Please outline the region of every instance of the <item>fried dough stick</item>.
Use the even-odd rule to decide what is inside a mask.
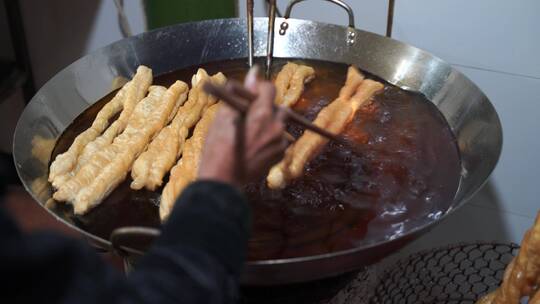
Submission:
[[[133,181],[130,186],[133,189],[137,190],[144,187],[149,190],[153,191],[158,187],[162,185],[163,178],[175,163],[182,153],[183,146],[190,129],[197,123],[206,109],[217,101],[215,97],[204,92],[202,88],[204,83],[209,80],[218,85],[224,84],[226,80],[225,76],[221,72],[210,77],[203,69],[199,69],[192,79],[192,88],[189,94],[189,99],[179,110],[172,123],[168,126],[161,130],[157,137],[151,142],[147,150],[137,158],[133,166],[131,174]]]
[[[314,124],[335,134],[341,133],[347,125],[353,118],[358,109],[369,101],[373,95],[384,87],[381,83],[371,80],[363,80],[363,76],[355,67],[350,67],[348,71],[346,83],[344,87],[340,90],[339,97],[320,111],[315,120]],[[300,177],[306,164],[315,157],[329,140],[311,131],[305,131],[301,137],[287,149],[283,160],[272,168],[267,178],[268,187],[273,189],[284,188],[290,180]]]
[[[529,296],[531,300],[528,302],[538,304],[540,299],[538,290],[540,281],[540,213],[538,213],[533,227],[526,232],[521,244],[521,247],[518,254],[506,268],[502,285],[496,290],[480,299],[476,304],[507,304],[520,303],[521,297]]]
[[[93,146],[92,142],[109,126],[109,120],[121,111],[119,120],[123,122],[116,122],[107,131],[106,138],[113,137],[123,130],[124,122],[129,118],[136,104],[144,98],[152,81],[152,70],[144,66],[139,66],[132,80],[122,87],[111,101],[106,104],[98,113],[90,128],[79,134],[66,152],[58,155],[50,167],[49,180],[55,188],[58,188],[72,176],[73,171],[81,162],[81,154],[86,154],[82,158],[86,160],[88,152],[85,150],[95,150],[88,147]]]
[[[203,147],[209,129],[214,119],[220,104],[217,103],[208,108],[201,119],[195,127],[192,137],[186,141],[182,157],[172,169],[169,181],[165,186],[163,190],[160,205],[160,217],[162,221],[167,219],[172,209],[177,198],[188,184],[196,179]]]
[[[137,97],[133,100],[128,97],[126,98],[126,102],[124,107],[124,111],[122,111],[118,119],[114,121],[108,129],[99,137],[94,141],[88,144],[84,149],[80,157],[77,169],[81,168],[93,155],[111,143],[117,135],[121,133],[125,129],[132,114],[134,110],[136,105],[146,96],[146,90],[144,91],[139,90],[137,93]],[[152,78],[150,78],[150,82],[148,83],[150,86]]]
[[[87,186],[101,173],[104,168],[114,160],[119,153],[128,148],[127,145],[123,147],[119,145],[119,138],[126,139],[126,135],[122,134],[129,134],[127,129],[124,132],[116,138],[114,142],[99,151],[85,164],[78,171],[75,176],[59,187],[57,191],[54,193],[53,198],[58,201],[64,201],[73,202],[79,191]],[[150,109],[149,105],[158,103],[166,90],[164,87],[158,86],[151,86],[149,90],[149,94],[138,104],[134,111],[133,115],[130,119],[128,126],[132,122],[138,122],[141,116],[147,116]]]
[[[125,179],[135,159],[145,148],[154,135],[167,123],[172,111],[176,108],[180,96],[188,91],[188,84],[178,81],[167,90],[159,86],[151,87],[149,95],[138,104],[123,133],[114,139],[113,143],[96,153],[74,178],[68,182],[54,194],[54,199],[62,201],[69,201],[73,204],[75,214],[82,214],[98,204],[121,182]]]
[[[540,292],[537,291],[531,299],[529,303],[532,304],[540,304]]]
[[[282,106],[291,107],[298,101],[304,89],[304,85],[310,82],[315,76],[315,70],[311,67],[288,62],[278,74],[275,81],[276,91],[276,98],[275,103]]]

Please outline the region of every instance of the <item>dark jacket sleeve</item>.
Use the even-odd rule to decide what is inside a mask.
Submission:
[[[239,277],[244,259],[249,231],[249,210],[246,200],[235,188],[221,183],[205,181],[193,183],[183,192],[163,229],[162,234],[154,244],[146,256],[140,260],[128,278],[105,263],[87,244],[52,234],[23,235],[6,214],[0,212],[0,272],[4,278],[0,297],[13,302],[86,303],[233,303],[237,298]]]

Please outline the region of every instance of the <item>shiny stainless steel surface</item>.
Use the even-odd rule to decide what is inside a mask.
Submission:
[[[345,41],[347,45],[352,45],[355,43],[356,39],[355,22],[354,13],[351,7],[346,3],[340,0],[324,0],[337,5],[347,11],[348,17],[348,24],[347,33]],[[279,35],[285,35],[287,30],[289,26],[287,19],[289,19],[291,15],[292,9],[295,5],[306,0],[293,0],[288,3],[285,14],[283,17],[285,20],[280,24]]]
[[[253,40],[253,30],[254,14],[253,16],[254,10],[254,0],[246,0],[246,5],[247,23],[248,55],[248,63],[249,67],[253,66],[254,53]]]
[[[266,79],[270,79],[271,75],[271,70],[273,58],[274,44],[274,40],[276,13],[277,5],[276,0],[269,0],[268,24],[267,45],[266,61],[265,74]]]
[[[427,230],[464,203],[481,187],[496,165],[502,147],[502,130],[496,111],[486,97],[475,84],[447,63],[424,51],[403,43],[371,33],[340,26],[287,18],[288,28],[285,34],[275,36],[274,57],[313,59],[352,64],[405,89],[423,93],[441,110],[456,136],[462,159],[462,173],[460,186],[449,211],[410,225],[403,233],[349,250],[322,255],[288,259],[250,262],[246,265],[243,281],[250,284],[273,284],[312,280],[356,269],[379,259]],[[39,145],[40,139],[56,139],[75,117],[92,104],[119,86],[117,78],[130,78],[139,64],[150,66],[156,75],[207,62],[248,57],[246,20],[226,19],[176,25],[131,37],[112,44],[80,59],[61,71],[42,87],[23,112],[15,132],[13,152],[18,173],[26,189],[43,207],[51,196],[50,187],[46,182],[48,160],[39,161],[39,146],[46,150],[46,144]],[[266,18],[255,18],[254,56],[266,56],[266,38],[268,22]],[[111,250],[110,242],[83,231],[60,212],[50,211],[56,218],[82,233],[95,244]],[[354,31],[356,42],[350,46],[344,43],[350,30]],[[276,27],[286,20],[278,17]]]
[[[395,0],[389,0],[387,17],[386,36],[387,37],[391,37],[392,35],[393,26],[394,12],[395,4]]]

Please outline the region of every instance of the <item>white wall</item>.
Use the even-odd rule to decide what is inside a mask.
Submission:
[[[505,1],[501,0],[440,0],[436,1],[428,0],[397,0],[395,11],[395,37],[432,52],[449,62],[469,66],[496,70],[502,72],[540,78],[540,15],[540,1],[536,0]]]
[[[92,0],[88,1],[54,0],[41,1],[27,0],[21,0],[21,8],[28,42],[35,81],[38,88],[60,70],[72,62],[91,51],[123,38],[118,26],[116,8],[112,0]],[[145,20],[141,0],[125,0],[125,8],[134,34],[139,33],[145,30]]]
[[[394,37],[429,51],[454,65],[477,84],[492,101],[502,121],[504,137],[503,152],[499,163],[490,181],[490,187],[472,200],[470,204],[436,229],[433,233],[417,243],[417,247],[426,247],[437,243],[469,239],[497,240],[519,242],[526,229],[532,225],[534,217],[540,208],[540,146],[537,133],[540,126],[538,115],[540,111],[540,29],[540,1],[534,0],[510,1],[494,0],[438,0],[397,0],[395,11]]]
[[[112,0],[102,0],[97,14],[91,30],[89,38],[85,46],[85,52],[89,52],[123,38],[118,24],[117,11],[115,6]],[[133,35],[144,32],[146,29],[146,22],[142,0],[124,0],[124,10],[129,22],[131,29]]]
[[[36,88],[40,87],[59,71],[77,59],[90,52],[122,38],[118,25],[117,12],[113,0],[85,0],[81,1],[65,0],[48,0],[44,1],[28,0],[20,0],[21,11],[25,28]],[[18,117],[22,111],[24,104],[22,93],[18,91],[0,105],[0,151],[11,151],[12,137]],[[142,32],[146,29],[142,0],[125,0],[125,10],[134,34]],[[0,28],[7,28],[3,5],[0,5]],[[8,44],[10,38],[7,32],[0,34],[0,45],[4,46]],[[13,53],[10,48],[1,47],[0,56],[12,57]]]
[[[386,30],[386,16],[388,4],[387,0],[346,0],[353,10],[355,15],[355,24],[357,28],[370,31],[381,34],[384,34]],[[295,18],[312,20],[342,25],[348,25],[348,17],[346,12],[342,8],[328,2],[320,0],[310,0],[298,4],[292,9],[291,17]],[[254,16],[268,16],[264,6],[264,0],[255,0]],[[239,0],[239,16],[245,18],[246,14],[245,1]],[[288,0],[277,0],[278,8],[284,15]]]

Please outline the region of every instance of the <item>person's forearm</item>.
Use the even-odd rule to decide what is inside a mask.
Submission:
[[[189,186],[180,197],[170,217],[164,225],[162,234],[135,270],[130,279],[138,284],[159,284],[151,288],[159,290],[159,295],[149,291],[156,296],[167,298],[181,296],[173,300],[211,302],[228,302],[235,297],[238,280],[244,260],[250,226],[250,213],[248,205],[243,195],[233,187],[224,183],[208,181],[199,181]],[[187,288],[191,292],[175,292],[179,288]]]
[[[148,253],[136,266],[134,271],[126,277],[99,258],[90,247],[79,241],[52,234],[23,235],[13,221],[0,209],[0,271],[10,278],[4,290],[2,298],[12,302],[24,301],[33,302],[45,299],[50,302],[79,303],[231,303],[236,297],[238,279],[244,259],[249,227],[249,211],[246,201],[236,189],[228,185],[214,182],[198,182],[186,189],[164,227],[162,235]],[[35,271],[39,271],[39,276],[35,276]]]
[[[186,246],[201,249],[221,262],[232,273],[238,272],[244,261],[246,247],[250,229],[250,212],[246,199],[236,188],[224,183],[212,181],[199,181],[190,185],[179,198],[170,217],[164,226],[162,235],[156,243],[156,247],[166,247],[180,250]]]

